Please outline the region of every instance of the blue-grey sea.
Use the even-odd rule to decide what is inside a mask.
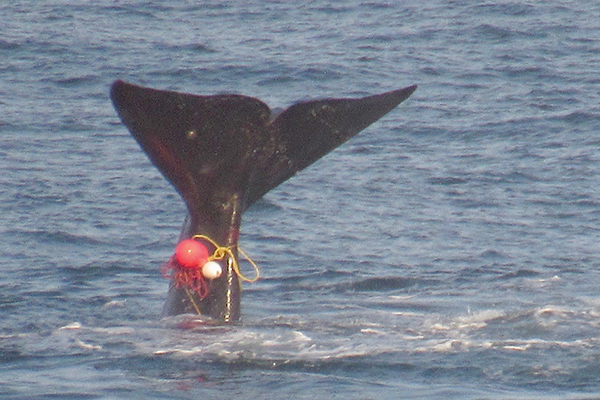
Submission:
[[[6,0],[0,4],[0,399],[23,399],[585,399],[600,398],[600,4],[596,0],[458,1],[268,1]],[[244,215],[240,245],[260,267],[262,280],[244,286],[241,324],[233,326],[205,326],[185,316],[160,319],[168,285],[159,268],[172,255],[186,211],[182,199],[150,162],[118,118],[109,98],[109,87],[116,78],[150,87],[201,94],[238,93],[256,97],[273,107],[286,107],[298,101],[331,97],[358,97],[419,84],[413,96],[352,140],[266,195]]]

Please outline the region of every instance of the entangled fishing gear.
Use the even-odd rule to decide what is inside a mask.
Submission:
[[[223,272],[222,262],[230,260],[233,270],[240,279],[249,282],[256,282],[261,275],[257,265],[236,245],[238,251],[253,267],[256,273],[255,277],[248,278],[242,274],[239,264],[232,247],[222,247],[209,237],[204,235],[195,235],[188,239],[182,240],[176,247],[175,252],[168,262],[160,270],[165,278],[174,280],[176,287],[183,287],[191,298],[191,293],[186,289],[191,289],[202,299],[206,298],[209,293],[208,281],[219,278]],[[209,255],[208,247],[202,242],[207,242],[215,248],[213,253]]]

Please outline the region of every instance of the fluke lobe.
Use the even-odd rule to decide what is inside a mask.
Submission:
[[[199,313],[224,322],[236,322],[240,316],[241,283],[234,264],[238,253],[237,246],[242,214],[266,193],[328,153],[395,108],[416,90],[416,85],[376,95],[355,99],[325,99],[295,104],[273,117],[270,108],[258,99],[240,95],[219,95],[203,96],[146,88],[118,80],[111,86],[111,99],[121,119],[153,163],[182,196],[189,212],[179,240],[202,234],[224,248],[231,248],[231,253],[219,261],[224,271],[219,278],[205,281],[206,293],[198,293],[172,277],[163,312],[164,316],[188,313]]]

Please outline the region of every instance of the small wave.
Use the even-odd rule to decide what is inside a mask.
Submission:
[[[300,81],[301,80],[296,77],[291,75],[279,75],[272,77],[261,80],[257,83],[257,85],[262,86],[275,86],[279,85],[288,84],[294,82]]]
[[[532,270],[524,269],[519,269],[519,270],[506,273],[500,276],[499,279],[503,280],[517,278],[528,278],[540,276],[540,273],[536,271]]]
[[[3,39],[0,39],[0,50],[13,50],[17,49],[21,47],[21,45],[17,43],[8,41]]]
[[[510,38],[533,37],[546,37],[545,33],[532,30],[520,30],[488,24],[484,23],[476,27],[475,30],[476,34],[480,35],[489,40],[506,40]]]
[[[355,282],[340,284],[338,287],[345,290],[366,291],[389,291],[408,288],[417,284],[418,280],[412,278],[396,277],[377,277],[375,278],[370,278]]]
[[[53,194],[45,192],[41,193],[35,193],[32,191],[27,192],[22,190],[14,195],[14,199],[17,201],[30,206],[35,205],[62,204],[66,204],[68,201],[64,194]],[[39,185],[49,185],[45,182],[40,182]]]
[[[217,53],[218,51],[212,48],[207,45],[200,43],[190,43],[186,44],[160,44],[156,46],[161,50],[174,51],[190,51],[194,53],[202,54],[206,54]]]
[[[85,75],[63,78],[53,80],[57,84],[61,86],[67,87],[82,86],[96,83],[100,82],[100,77],[97,75],[91,75],[87,74],[89,75]]]
[[[343,77],[340,73],[330,68],[316,67],[309,67],[304,70],[300,73],[300,77],[305,80],[314,81],[328,81],[335,80],[339,79]]]
[[[264,212],[269,213],[278,212],[284,209],[284,208],[275,202],[270,200],[269,198],[261,198],[253,204],[251,209],[251,213],[257,213],[255,212],[262,213]]]
[[[86,244],[100,244],[102,242],[87,235],[78,234],[62,231],[38,230],[12,230],[7,232],[10,234],[30,236],[34,236],[41,241],[48,243]]]
[[[504,254],[498,251],[492,249],[488,249],[488,250],[483,251],[480,255],[481,258],[491,260],[489,259],[496,260],[501,259],[505,259],[506,257]]]
[[[428,179],[428,182],[435,185],[447,186],[467,183],[467,180],[461,178],[455,177],[434,177]]]
[[[525,16],[533,14],[537,8],[530,4],[515,2],[499,3],[492,2],[478,5],[473,8],[473,11],[478,14],[487,15],[492,14],[516,16]]]
[[[592,122],[597,122],[600,118],[600,113],[596,113],[583,111],[575,111],[568,114],[554,117],[554,120],[567,122],[571,124],[582,124]]]

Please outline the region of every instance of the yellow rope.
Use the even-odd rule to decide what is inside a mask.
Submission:
[[[200,309],[198,305],[196,303],[193,296],[189,289],[190,288],[184,287],[184,289],[188,297],[188,298],[195,309],[198,315],[200,315],[202,314]]]
[[[249,256],[238,247],[237,248],[238,252],[252,265],[256,273],[255,277],[251,279],[244,276],[241,272],[239,264],[233,252],[231,247],[223,247],[219,246],[216,242],[209,237],[204,235],[194,235],[191,239],[203,239],[211,243],[215,248],[213,255],[208,258],[208,261],[221,260],[228,255],[231,259],[233,268],[238,277],[244,281],[252,283],[257,281],[260,276],[260,272],[258,267],[253,260],[251,260]]]

